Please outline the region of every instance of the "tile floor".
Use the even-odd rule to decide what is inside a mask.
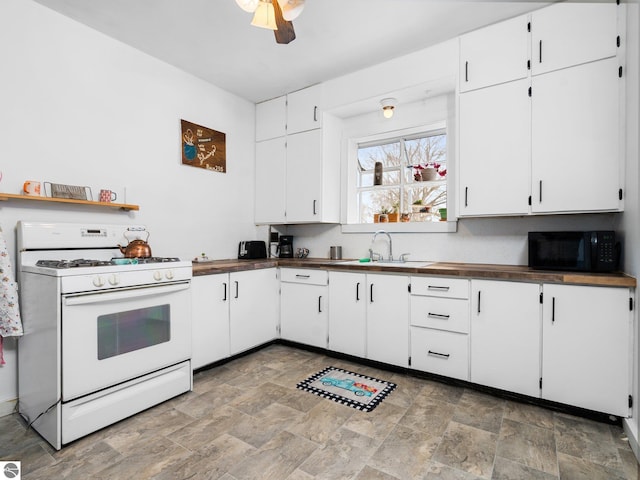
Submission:
[[[196,374],[193,391],[77,441],[56,453],[15,415],[0,418],[0,460],[21,460],[24,479],[154,479],[291,480],[350,479],[363,480],[424,479],[460,480],[501,479],[525,480],[580,479],[597,480],[640,479],[638,465],[620,428],[487,395],[471,390],[377,369],[281,345],[273,345],[219,367]],[[295,388],[295,384],[329,364],[397,383],[399,387],[371,413],[360,412]]]

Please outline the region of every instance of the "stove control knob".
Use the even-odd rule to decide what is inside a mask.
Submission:
[[[162,272],[159,271],[155,271],[153,275],[153,278],[158,281],[162,280]]]
[[[104,286],[105,282],[103,277],[99,276],[96,276],[93,280],[93,285],[97,287],[101,287]]]
[[[174,277],[174,272],[172,270],[168,270],[165,275],[165,276],[168,280],[172,280]]]
[[[108,279],[109,283],[114,286],[119,284],[120,283],[119,278],[120,277],[116,274],[111,274]]]

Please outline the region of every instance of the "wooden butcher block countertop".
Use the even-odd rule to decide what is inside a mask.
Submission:
[[[636,278],[623,273],[598,273],[534,270],[526,266],[510,265],[441,262],[407,262],[406,264],[389,266],[382,263],[360,264],[353,260],[333,260],[320,258],[290,259],[270,259],[242,260],[233,259],[193,262],[193,276],[261,269],[275,267],[308,268],[360,272],[377,272],[477,278],[514,281],[620,287],[636,287]]]

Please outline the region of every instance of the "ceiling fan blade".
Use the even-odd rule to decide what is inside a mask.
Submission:
[[[272,2],[274,8],[277,30],[274,30],[275,39],[278,44],[287,44],[294,40],[296,37],[294,29],[292,22],[288,21],[283,18],[282,11],[278,1],[274,0]]]

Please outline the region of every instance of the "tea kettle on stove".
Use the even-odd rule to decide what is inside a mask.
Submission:
[[[118,244],[120,251],[124,254],[125,258],[143,258],[152,256],[151,249],[147,242],[149,237],[149,232],[145,232],[147,236],[146,240],[142,240],[138,238],[131,240],[126,236],[127,232],[125,232],[124,235],[129,241],[128,245],[124,247]]]

